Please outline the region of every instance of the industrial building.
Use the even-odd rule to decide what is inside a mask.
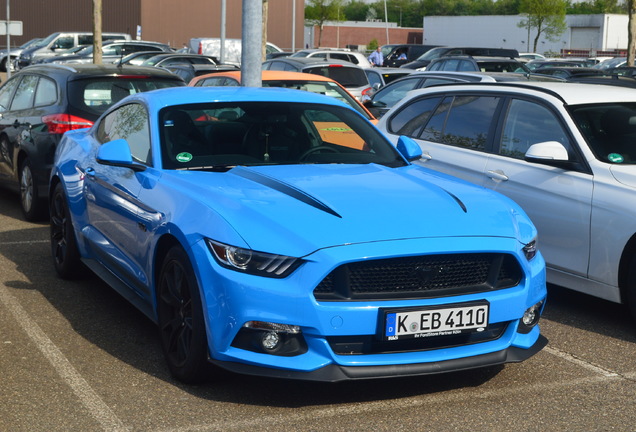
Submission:
[[[121,32],[128,33],[135,38],[166,43],[176,48],[182,48],[192,37],[221,37],[221,0],[102,0],[102,30],[106,32]],[[93,2],[89,0],[6,0],[10,7],[0,9],[0,20],[6,20],[8,9],[10,21],[22,21],[23,32],[22,36],[10,36],[10,43],[12,47],[18,46],[33,38],[46,36],[57,31],[93,31]],[[268,0],[267,40],[286,50],[299,49],[304,47],[304,0]],[[242,0],[226,0],[225,30],[227,38],[242,38]],[[6,43],[3,35],[0,39],[0,45],[5,47]]]
[[[516,49],[521,52],[532,52],[537,29],[518,26],[525,21],[525,16],[519,15],[504,16],[439,16],[423,17],[423,44],[455,46],[479,46]],[[628,16],[615,14],[597,14],[595,15],[569,15],[565,17],[567,29],[556,41],[550,41],[542,34],[538,40],[537,52],[542,54],[571,55],[583,56],[620,55],[626,53],[628,42]]]

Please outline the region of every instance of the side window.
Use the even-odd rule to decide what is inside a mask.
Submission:
[[[446,98],[442,104],[438,107],[423,131],[422,139],[475,150],[485,150],[492,122],[501,98],[488,96],[457,96]]]
[[[93,36],[91,35],[78,35],[78,45],[92,45],[93,43]]]
[[[415,88],[420,81],[417,77],[412,79],[405,79],[391,84],[391,85],[384,88],[374,95],[373,100],[375,102],[380,102],[386,104],[386,106],[392,106],[406,96],[407,92]]]
[[[104,47],[103,46],[102,54],[105,55],[119,55],[121,52],[121,46],[119,45],[108,45]]]
[[[425,98],[417,100],[412,103],[407,105],[394,116],[389,121],[388,129],[394,133],[413,137],[417,137],[418,133],[427,122],[435,109],[441,101],[441,97],[434,97],[430,98]]]
[[[546,107],[534,102],[517,99],[512,99],[505,120],[499,154],[519,159],[523,159],[526,152],[532,144],[549,141],[558,141],[570,151],[571,147],[567,134],[559,122],[556,115]]]
[[[367,77],[371,86],[377,85],[376,84],[381,86],[382,84],[380,77],[380,76],[372,71],[367,71]]]
[[[144,107],[139,104],[126,104],[104,117],[98,126],[97,133],[97,138],[102,144],[116,139],[126,139],[129,145],[134,160],[147,164],[150,162],[150,136],[148,116]]]
[[[68,49],[73,47],[74,45],[74,37],[72,36],[65,36],[58,38],[55,42],[53,46],[54,49]]]
[[[0,112],[6,111],[9,107],[12,95],[20,79],[18,76],[17,78],[10,80],[6,83],[0,88]]]
[[[50,79],[41,77],[37,86],[37,90],[36,90],[34,106],[43,106],[50,105],[54,104],[57,100],[57,87],[55,81]]]
[[[21,81],[17,89],[11,105],[11,110],[20,110],[29,108],[33,106],[33,98],[38,81],[38,77],[34,75],[26,75]]]

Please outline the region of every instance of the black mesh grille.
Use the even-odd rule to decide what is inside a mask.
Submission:
[[[515,286],[521,281],[522,270],[518,262],[511,254],[482,253],[480,254],[456,254],[393,258],[389,259],[363,261],[342,265],[330,273],[314,290],[314,296],[319,300],[342,300],[422,298],[483,292]]]

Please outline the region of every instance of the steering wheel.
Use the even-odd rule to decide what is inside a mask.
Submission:
[[[302,153],[299,157],[299,161],[303,161],[305,159],[310,155],[314,153],[319,152],[325,151],[331,153],[339,153],[341,152],[332,147],[327,146],[323,145],[318,145],[320,146],[313,147],[309,149]]]

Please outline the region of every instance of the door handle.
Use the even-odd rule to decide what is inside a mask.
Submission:
[[[510,178],[501,170],[490,170],[486,173],[489,178],[490,178],[496,181],[506,181]]]

